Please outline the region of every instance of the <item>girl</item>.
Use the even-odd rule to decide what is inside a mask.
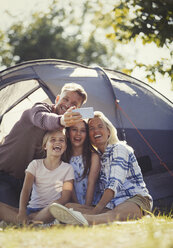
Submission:
[[[98,224],[112,222],[116,220],[122,221],[132,219],[139,219],[152,209],[152,198],[149,194],[143,179],[143,177],[132,148],[128,146],[125,142],[119,141],[115,127],[112,124],[101,112],[95,112],[94,116],[95,117],[89,120],[89,134],[91,142],[97,149],[100,155],[101,160],[100,183],[100,189],[103,195],[97,205],[92,209],[91,214],[81,214],[81,212],[85,213],[84,210],[79,212],[69,209],[58,204],[53,204],[50,206],[50,210],[54,217],[61,221],[71,224],[81,224],[85,225],[92,224]]]
[[[27,168],[24,182],[20,197],[19,209],[14,208],[3,203],[0,203],[0,219],[14,224],[21,223],[26,223],[30,220],[34,220],[46,222],[50,222],[54,219],[49,212],[48,207],[52,202],[56,202],[63,205],[67,203],[70,199],[72,194],[73,186],[74,172],[72,167],[70,164],[62,162],[61,158],[66,148],[66,144],[65,129],[60,129],[56,131],[47,132],[43,139],[43,148],[46,153],[46,158],[32,161]],[[30,194],[31,192],[31,198],[29,202]]]
[[[97,181],[100,169],[100,163],[98,154],[94,150],[91,145],[89,141],[88,124],[84,121],[78,123],[71,127],[67,128],[67,148],[65,154],[67,162],[73,166],[75,176],[73,196],[72,199],[73,202],[83,204],[89,206],[96,203],[100,197],[97,187],[96,181]],[[93,196],[95,191],[95,197]],[[96,187],[96,192],[95,190]],[[93,200],[94,197],[94,202]]]

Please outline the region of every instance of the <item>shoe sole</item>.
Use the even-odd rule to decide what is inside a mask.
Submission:
[[[75,215],[74,215],[72,211],[71,211],[67,208],[59,204],[55,203],[53,203],[49,208],[50,211],[53,216],[59,221],[66,224],[79,225],[87,225],[87,224]]]

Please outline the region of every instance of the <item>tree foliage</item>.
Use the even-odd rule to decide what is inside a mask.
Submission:
[[[172,45],[173,39],[173,1],[171,0],[133,0],[125,1],[127,0],[121,0],[118,4],[114,6],[114,14],[113,23],[114,33],[110,33],[107,37],[112,39],[116,42],[120,42],[126,44],[131,40],[135,41],[137,37],[141,38],[144,44],[153,42],[159,47],[167,47],[170,51],[170,58],[173,54],[173,49]],[[153,65],[145,65],[141,63],[136,63],[136,66],[145,67],[149,72],[147,76],[150,81],[154,81],[155,79],[156,72],[160,72],[162,74],[168,74],[173,80],[173,73],[172,75],[173,67],[171,61],[165,59],[157,62]]]
[[[8,67],[17,63],[34,59],[49,58],[53,58],[69,60],[81,63],[87,65],[98,64],[101,66],[119,70],[125,69],[124,73],[132,72],[133,68],[127,67],[128,56],[118,48],[118,44],[128,44],[131,40],[135,41],[139,38],[146,44],[154,42],[159,47],[167,47],[170,52],[170,58],[173,54],[173,5],[172,0],[127,0],[108,0],[97,0],[93,1],[87,0],[80,1],[76,6],[76,1],[72,0],[50,0],[47,12],[34,12],[30,21],[26,22],[14,21],[6,32],[0,31],[0,66]],[[148,81],[154,81],[157,72],[168,75],[173,78],[172,72],[173,70],[171,59],[163,59],[157,62],[153,65],[147,65],[140,62],[134,61],[136,67],[142,67],[146,69]],[[114,32],[110,33],[113,25]],[[106,35],[109,39],[105,39]]]
[[[107,49],[105,45],[97,40],[92,32],[83,40],[83,33],[84,18],[89,8],[85,8],[88,1],[84,2],[81,9],[81,19],[74,16],[74,9],[71,5],[72,1],[68,0],[68,13],[65,7],[58,5],[59,1],[57,0],[53,0],[48,9],[47,13],[37,12],[33,12],[31,22],[26,25],[22,22],[14,22],[7,31],[5,35],[1,30],[0,35],[0,52],[1,58],[0,65],[10,66],[20,62],[34,59],[51,58],[55,58],[69,60],[81,63],[87,65],[89,65],[93,63],[102,66],[106,66],[107,56]]]

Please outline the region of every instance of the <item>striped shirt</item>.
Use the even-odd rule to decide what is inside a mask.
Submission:
[[[121,141],[116,144],[112,145],[108,145],[105,151],[101,156],[101,165],[100,178],[99,182],[101,193],[103,194],[105,189],[110,189],[114,191],[114,198],[105,206],[111,209],[128,199],[138,194],[144,196],[148,196],[152,202],[152,197],[150,196],[145,184],[141,171],[136,158],[134,154],[133,149],[124,142]]]

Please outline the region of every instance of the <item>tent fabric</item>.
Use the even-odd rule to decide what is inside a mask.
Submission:
[[[24,97],[27,93],[31,91],[36,87],[36,89],[39,84],[36,80],[32,80],[28,85],[28,82],[27,81],[23,81],[15,83],[16,84],[9,85],[4,88],[0,91],[0,95],[1,103],[6,103],[0,105],[0,112],[1,114],[5,112],[9,107],[10,109],[11,104],[17,102],[20,98]]]
[[[1,118],[14,102],[19,102],[33,91],[35,91],[38,87],[42,88],[52,102],[55,100],[55,96],[60,93],[62,86],[66,83],[71,82],[75,82],[80,84],[84,87],[88,94],[88,100],[84,107],[91,106],[96,110],[100,110],[108,117],[118,130],[119,139],[126,139],[127,143],[133,147],[142,169],[145,181],[150,192],[154,199],[154,206],[171,208],[173,204],[173,182],[171,173],[173,173],[173,155],[172,151],[173,129],[173,103],[151,87],[144,83],[123,73],[98,67],[93,68],[72,62],[60,60],[37,60],[35,61],[29,61],[15,66],[0,72],[0,97],[1,101],[0,112]],[[161,165],[158,157],[165,163],[168,169]]]

